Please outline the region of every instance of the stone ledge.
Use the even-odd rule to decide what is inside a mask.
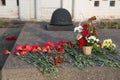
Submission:
[[[74,29],[75,25],[63,26],[58,26],[47,24],[46,27],[47,30],[52,31],[74,31]]]
[[[59,80],[120,80],[120,69],[115,69],[104,67],[100,67],[86,68],[82,70],[75,68],[67,67],[63,67],[65,68],[59,68]],[[51,80],[49,79],[51,78],[47,77],[37,70],[37,68],[26,68],[20,69],[21,68],[17,69],[8,69],[2,70],[2,80]]]
[[[25,68],[21,69],[8,69],[2,70],[2,80],[50,80],[50,79],[46,77],[41,73],[36,69],[38,68]]]

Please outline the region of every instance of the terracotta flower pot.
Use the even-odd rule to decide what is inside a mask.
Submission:
[[[91,55],[92,50],[93,46],[83,46],[83,51],[85,55]]]

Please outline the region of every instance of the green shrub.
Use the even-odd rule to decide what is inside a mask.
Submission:
[[[6,24],[5,23],[5,21],[0,19],[0,25]]]
[[[116,29],[120,29],[120,22],[117,22],[116,27]]]
[[[120,20],[116,21],[105,20],[97,22],[97,24],[95,26],[102,29],[120,29]]]

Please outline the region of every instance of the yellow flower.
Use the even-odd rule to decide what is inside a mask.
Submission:
[[[103,43],[102,46],[102,48],[107,48],[109,46],[105,43]]]
[[[102,48],[109,48],[112,43],[112,40],[111,39],[107,39],[103,41]]]
[[[116,47],[116,45],[115,44],[111,44],[110,46],[111,47],[109,48],[114,50]]]
[[[103,44],[107,44],[108,45],[112,44],[112,40],[111,39],[107,39],[103,41]]]
[[[107,43],[110,44],[112,44],[112,40],[111,39],[107,39]]]
[[[104,40],[102,44],[102,48],[106,48],[112,50],[113,50],[117,47],[116,46],[112,41],[111,39],[107,39],[105,40]]]

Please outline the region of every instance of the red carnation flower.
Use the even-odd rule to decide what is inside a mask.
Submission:
[[[26,55],[26,52],[25,51],[21,51],[20,54],[20,56],[22,56]]]
[[[59,41],[58,44],[59,45],[62,47],[64,47],[67,43],[64,41]]]
[[[23,50],[26,54],[27,56],[29,52],[29,51],[30,50],[26,49],[24,50]]]
[[[16,47],[16,50],[23,50],[23,47],[24,46],[20,45]]]
[[[56,44],[55,49],[57,50],[62,47],[61,46],[60,44]]]
[[[38,51],[37,47],[39,46],[35,44],[36,45],[31,46],[31,50],[33,53],[37,53]]]
[[[47,42],[46,45],[46,47],[50,47],[48,48],[53,49],[55,46],[54,42]]]
[[[37,50],[41,51],[42,50],[42,46],[37,46]]]
[[[14,55],[19,56],[21,51],[17,50],[14,52]]]
[[[86,37],[90,36],[90,34],[88,30],[84,30],[82,33],[83,36]]]
[[[41,50],[42,48],[42,52],[47,52],[47,51],[46,47],[42,47]]]
[[[7,37],[6,40],[9,41],[17,40],[17,38],[13,36],[9,36],[11,37]]]
[[[51,53],[53,51],[49,48],[46,48],[47,52],[47,53]]]
[[[37,53],[39,51],[37,49],[32,47],[31,51],[34,53]]]
[[[10,51],[8,50],[4,50],[4,55],[9,55],[10,53]]]
[[[80,49],[81,48],[87,44],[86,40],[83,38],[82,38],[78,40],[79,44]]]
[[[30,45],[26,45],[25,48],[25,50],[29,51],[27,52],[31,51],[32,47]]]
[[[64,52],[64,48],[59,48],[58,51],[59,53],[63,53]]]
[[[85,31],[88,27],[88,25],[86,24],[85,25],[84,23],[83,28]]]

